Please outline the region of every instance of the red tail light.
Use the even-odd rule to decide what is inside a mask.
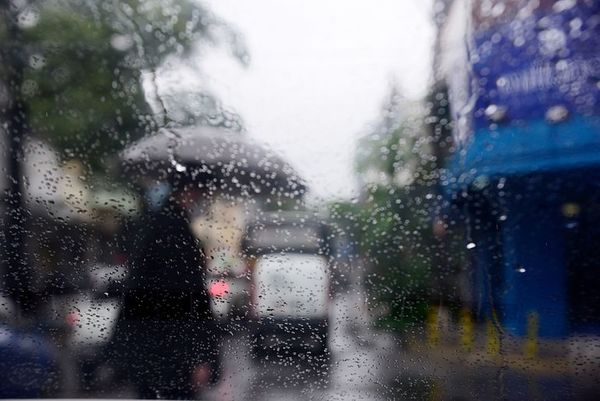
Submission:
[[[78,313],[74,311],[72,311],[65,316],[65,322],[68,326],[72,328],[73,327],[78,323],[80,319]]]
[[[209,285],[209,289],[208,289],[210,296],[215,297],[222,297],[229,291],[230,287],[230,286],[227,282],[223,281],[215,281]]]
[[[113,260],[115,264],[119,265],[123,265],[127,263],[128,258],[126,254],[122,253],[115,253],[113,256]]]

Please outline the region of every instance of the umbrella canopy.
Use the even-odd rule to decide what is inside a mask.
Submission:
[[[222,129],[206,127],[189,127],[164,129],[131,145],[121,153],[120,160],[125,174],[134,174],[140,177],[150,177],[167,180],[176,180],[197,182],[219,191],[257,196],[258,194],[285,195],[292,197],[299,197],[306,191],[302,181],[291,166],[276,154],[245,136],[229,132]]]

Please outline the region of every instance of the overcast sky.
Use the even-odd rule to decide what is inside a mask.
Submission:
[[[350,198],[356,191],[352,163],[356,140],[364,131],[367,124],[376,118],[390,82],[395,80],[408,98],[418,98],[424,95],[430,75],[433,26],[430,20],[430,0],[209,0],[209,4],[215,13],[227,20],[242,33],[251,55],[250,65],[245,69],[219,51],[203,56],[202,68],[209,77],[209,87],[243,116],[249,135],[267,144],[287,158],[306,180],[315,199]]]

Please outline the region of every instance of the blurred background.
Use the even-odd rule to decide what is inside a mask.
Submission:
[[[0,6],[1,217],[0,318],[0,398],[125,398],[411,400],[595,400],[600,362],[600,312],[598,235],[600,170],[600,5],[590,0],[543,0],[319,1],[76,0],[10,0]],[[199,315],[198,297],[205,297],[208,315]]]

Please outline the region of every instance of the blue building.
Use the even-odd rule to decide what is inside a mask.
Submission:
[[[547,1],[533,2],[519,1],[456,1],[446,3],[439,39],[438,80],[444,80],[449,88],[456,150],[443,183],[445,192],[465,218],[467,229],[467,247],[474,256],[472,276],[474,310],[483,318],[496,318],[507,332],[520,336],[526,335],[533,318],[540,337],[551,339],[562,338],[578,333],[600,333],[600,177],[600,1]]]

